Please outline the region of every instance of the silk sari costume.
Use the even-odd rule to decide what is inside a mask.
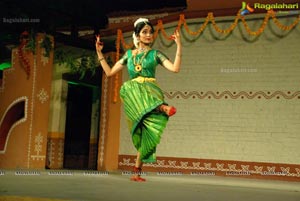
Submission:
[[[155,77],[156,68],[159,64],[162,65],[163,61],[168,58],[160,51],[151,49],[149,51],[132,56],[132,50],[128,50],[119,61],[122,65],[126,64],[130,79],[122,84],[120,91],[120,96],[123,103],[129,129],[132,136],[132,141],[135,148],[140,152],[141,162],[147,163],[156,162],[156,148],[160,141],[162,133],[165,128],[169,118],[165,113],[159,112],[156,108],[162,104],[166,104],[164,98],[162,91],[156,82]],[[135,68],[139,64],[140,69]]]

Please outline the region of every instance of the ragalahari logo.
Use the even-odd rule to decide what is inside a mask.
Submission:
[[[248,4],[250,3],[247,4],[246,2],[242,2],[242,8],[240,10],[240,14],[243,15],[244,15],[254,12],[254,8],[253,8]]]
[[[276,12],[285,13],[283,12],[288,13],[295,14],[299,13],[299,3],[274,3],[270,4],[258,3],[253,3],[253,7],[252,7],[248,4],[250,3],[242,2],[242,7],[240,10],[240,14],[243,15],[245,15],[254,12],[254,10],[258,10],[259,9],[268,11],[271,10],[275,10]]]

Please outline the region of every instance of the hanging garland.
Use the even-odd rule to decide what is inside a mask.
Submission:
[[[179,29],[183,24],[183,26],[188,34],[195,36],[200,34],[204,31],[210,21],[215,30],[219,33],[225,34],[229,34],[231,32],[237,27],[239,19],[240,20],[241,20],[245,28],[247,33],[250,35],[254,35],[256,36],[261,34],[265,29],[267,24],[271,17],[276,26],[280,29],[285,31],[293,29],[299,22],[300,20],[300,14],[297,18],[291,25],[284,25],[280,23],[275,14],[275,11],[271,10],[269,10],[266,14],[264,18],[263,22],[259,29],[255,31],[252,31],[249,26],[245,19],[245,17],[238,12],[235,18],[233,23],[226,29],[221,29],[217,24],[214,16],[212,12],[208,13],[208,14],[204,22],[200,28],[196,31],[191,31],[189,28],[185,18],[184,14],[181,14],[179,19],[178,24],[176,29]],[[116,45],[117,55],[118,55],[120,51],[120,47],[119,42],[126,49],[132,48],[134,44],[126,44],[121,30],[118,30]],[[163,25],[163,24],[162,20],[158,20],[155,31],[154,36],[154,40],[156,39],[160,31],[166,40],[172,40],[170,35],[168,36]]]
[[[32,52],[34,55],[36,52],[36,33],[32,32],[30,34],[26,31],[25,31],[21,33],[20,38],[20,44],[18,48],[18,54],[19,60],[23,69],[25,70],[27,77],[28,80],[29,78],[31,70],[31,69],[28,58],[27,59],[23,52],[27,51]],[[53,49],[53,44],[49,36],[47,35],[45,35],[40,45],[40,48],[44,48],[45,50],[45,52],[43,56],[48,57],[50,56],[50,53]]]
[[[29,42],[29,33],[26,31],[24,31],[20,36],[20,44],[17,51],[18,51],[18,55],[21,66],[25,71],[27,76],[27,79],[29,79],[30,73],[30,65],[28,60],[24,54],[24,50],[26,46]]]
[[[119,81],[119,74],[116,74],[114,77],[114,91],[113,102],[116,103],[118,99],[118,95]],[[123,40],[124,45],[125,43],[123,35],[122,37],[122,32],[123,31],[119,30],[117,32],[117,38],[121,39],[122,40]],[[120,44],[119,40],[116,40],[116,46],[117,50],[120,50]],[[116,61],[118,61],[120,57],[120,51],[117,51],[116,54]],[[128,49],[132,47],[132,45],[128,45],[127,47],[126,45],[126,49]]]

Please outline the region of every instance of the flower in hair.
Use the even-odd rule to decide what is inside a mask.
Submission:
[[[150,21],[146,18],[141,18],[137,19],[134,23],[134,27],[136,27],[137,24],[141,22],[148,22]]]

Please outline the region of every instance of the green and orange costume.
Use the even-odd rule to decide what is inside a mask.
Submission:
[[[162,91],[156,82],[155,76],[156,68],[160,63],[161,66],[165,59],[169,59],[164,54],[157,50],[151,49],[147,51],[133,56],[132,50],[128,50],[119,61],[119,62],[127,66],[130,79],[122,84],[120,91],[120,97],[123,102],[126,116],[133,143],[140,155],[142,162],[147,163],[156,162],[156,148],[160,141],[162,133],[166,126],[169,117],[164,113],[156,109],[163,104],[167,104],[164,100],[164,96]]]

